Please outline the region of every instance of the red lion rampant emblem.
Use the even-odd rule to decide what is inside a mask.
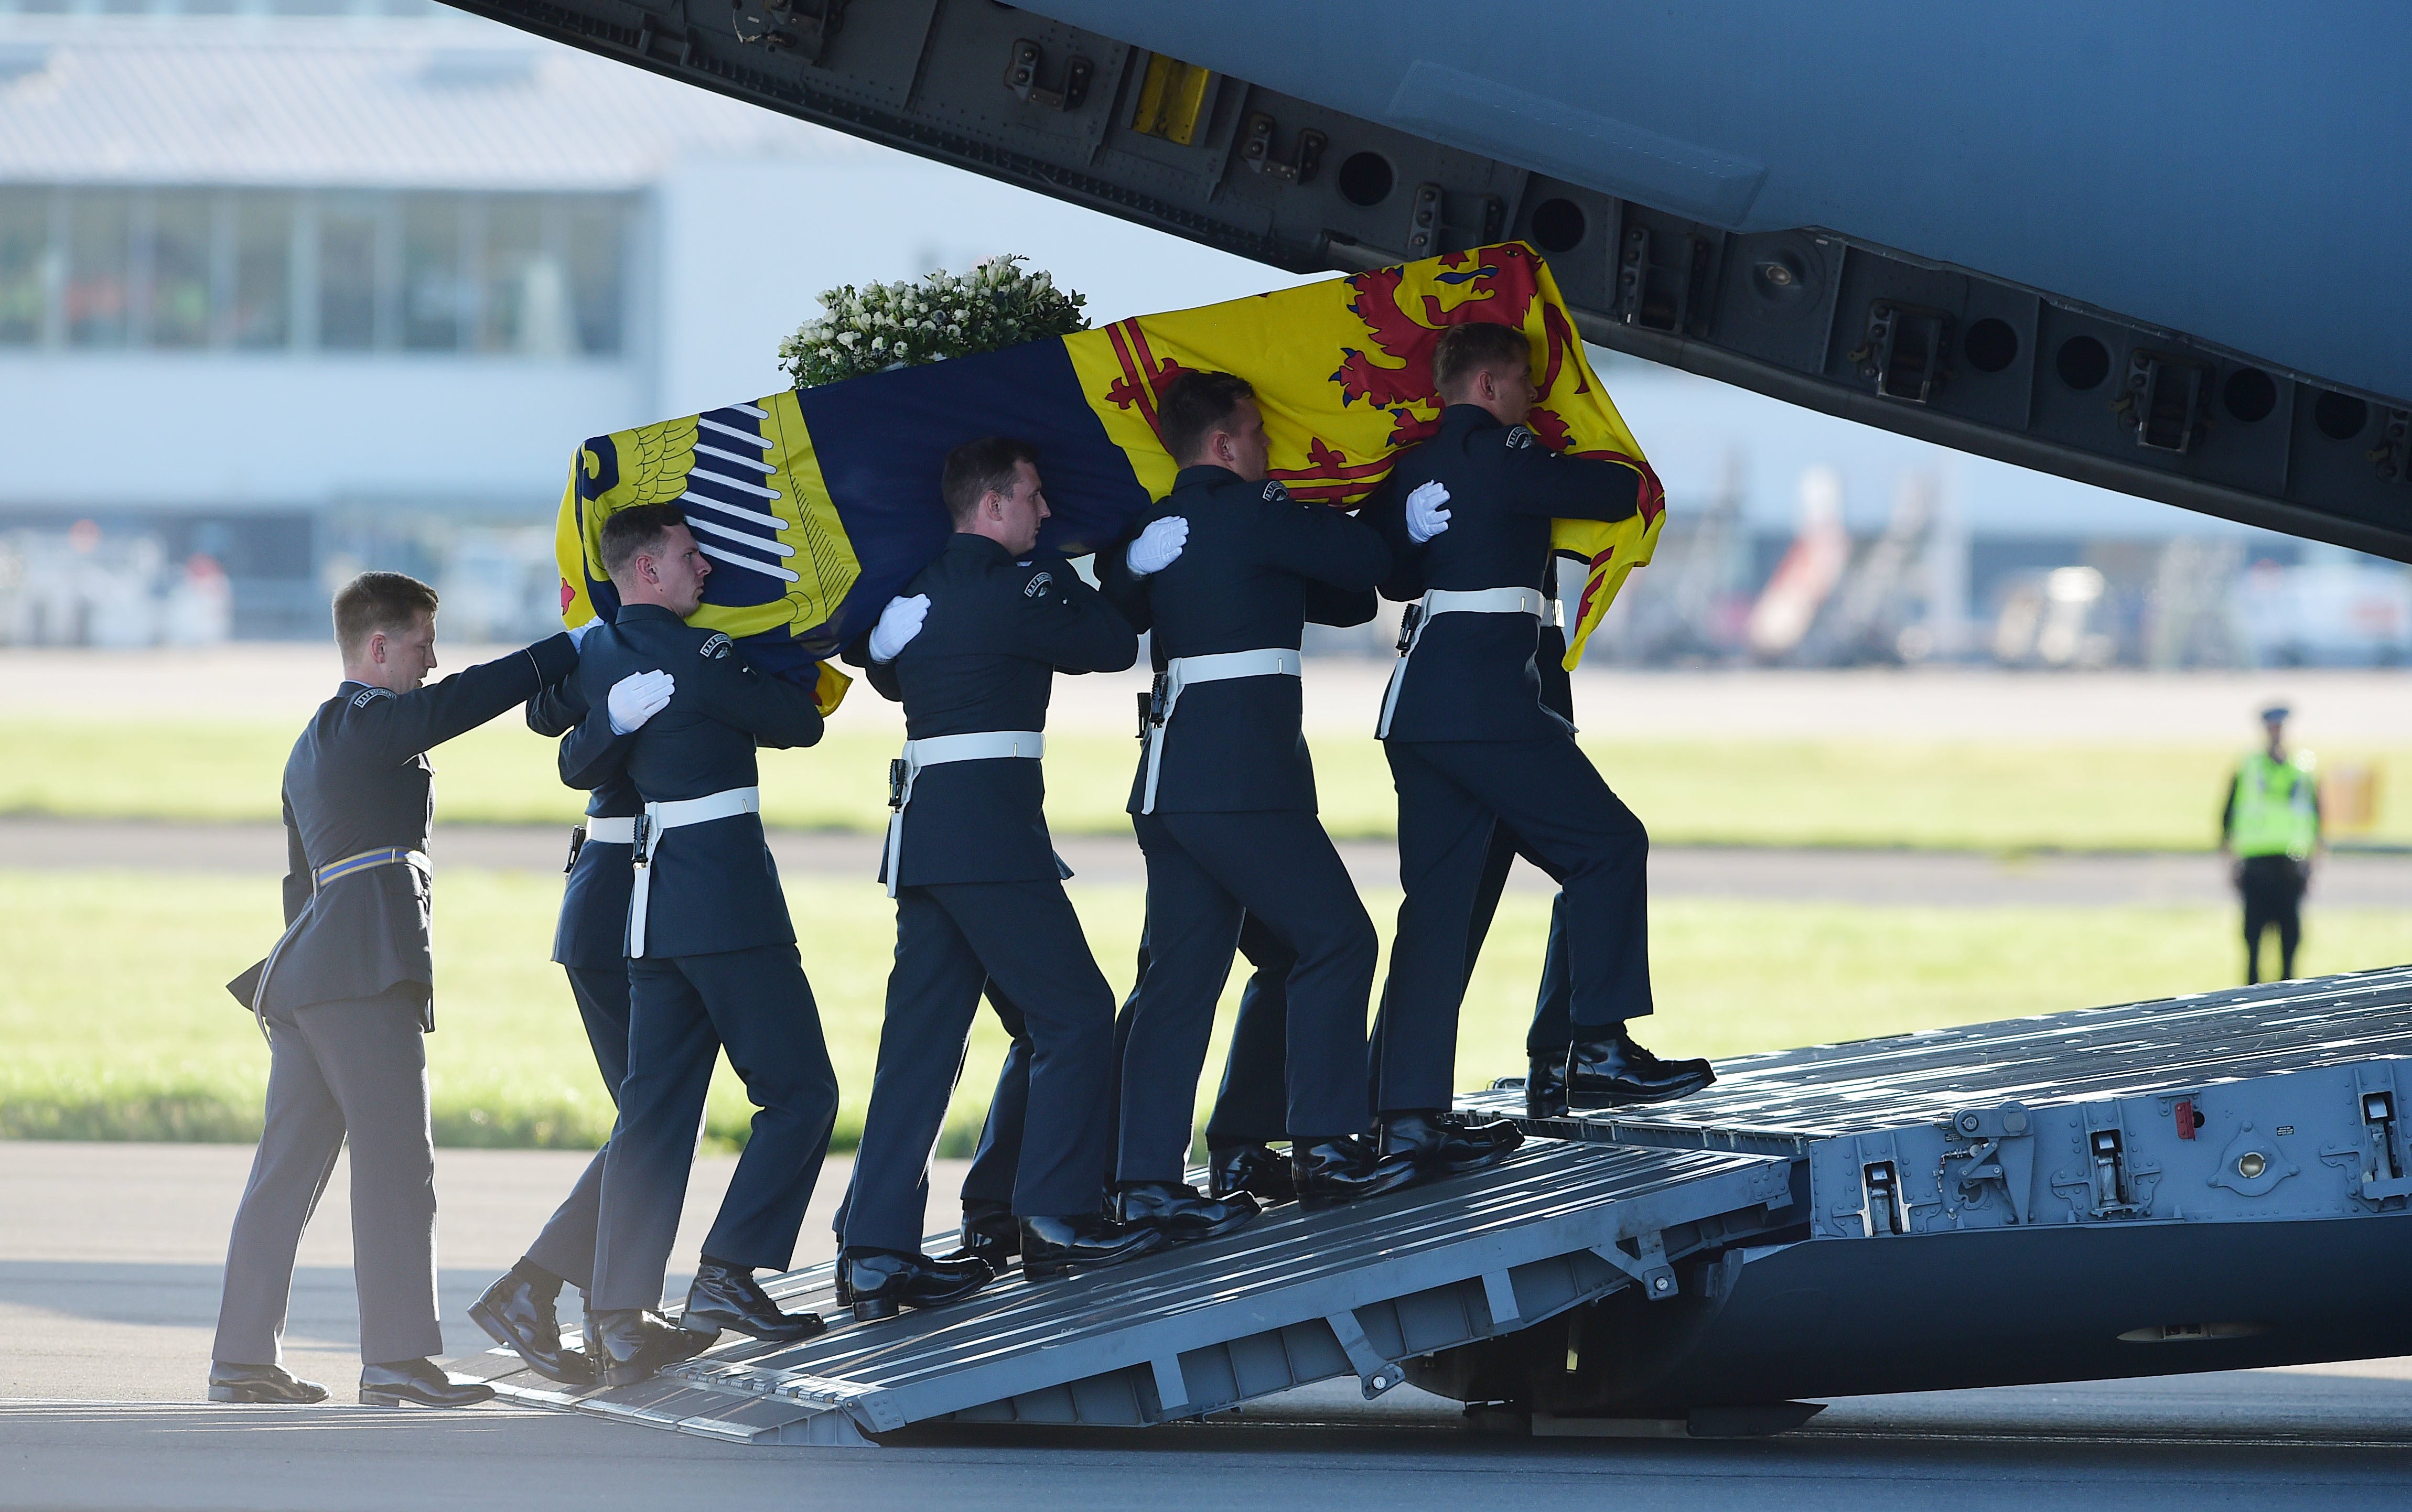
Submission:
[[[1390,267],[1350,276],[1351,311],[1367,331],[1367,348],[1343,347],[1341,364],[1329,380],[1340,387],[1343,408],[1360,402],[1389,412],[1392,424],[1378,455],[1360,462],[1319,436],[1309,437],[1306,467],[1271,470],[1297,499],[1351,508],[1388,473],[1396,455],[1437,432],[1441,408],[1432,379],[1433,350],[1447,329],[1477,321],[1525,328],[1539,299],[1541,260],[1528,246],[1511,242],[1440,257],[1437,280],[1468,286],[1468,296],[1449,308],[1429,293],[1413,313],[1400,302],[1406,269]],[[1182,368],[1175,360],[1155,358],[1138,318],[1110,325],[1107,331],[1123,373],[1104,397],[1121,409],[1138,409],[1161,439],[1155,401]],[[1572,372],[1577,395],[1590,390],[1586,370],[1568,360],[1579,339],[1560,306],[1540,301],[1544,357],[1536,377],[1542,399],[1525,421],[1552,449],[1567,450],[1573,438],[1563,418],[1547,404],[1562,374]],[[1628,463],[1641,473],[1644,517],[1663,509],[1663,494],[1648,464],[1608,449],[1580,454]]]

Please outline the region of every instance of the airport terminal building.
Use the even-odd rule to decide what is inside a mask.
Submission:
[[[17,438],[0,484],[0,528],[15,544],[1,639],[72,642],[143,636],[127,580],[204,559],[223,569],[235,635],[317,634],[327,579],[363,562],[418,571],[443,585],[456,634],[511,634],[553,611],[548,521],[578,439],[776,386],[776,336],[807,315],[831,257],[813,255],[830,181],[892,154],[413,1],[403,15],[0,15],[0,406]],[[912,255],[853,233],[877,270]]]

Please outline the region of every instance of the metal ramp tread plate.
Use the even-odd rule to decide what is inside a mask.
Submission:
[[[491,1380],[507,1398],[744,1442],[862,1444],[861,1435],[938,1419],[1133,1425],[1199,1416],[1312,1381],[1355,1373],[1370,1398],[1401,1383],[1404,1360],[1520,1329],[1632,1284],[1659,1299],[1675,1295],[1673,1258],[1794,1224],[1791,1160],[1744,1153],[1539,1142],[1498,1167],[1342,1209],[1311,1213],[1285,1204],[1239,1232],[1091,1274],[1031,1284],[1015,1272],[964,1303],[862,1325],[836,1307],[831,1264],[791,1272],[766,1286],[789,1311],[809,1308],[831,1317],[831,1332],[795,1346],[737,1339],[646,1384],[580,1393],[523,1371],[506,1350],[464,1358],[449,1368]]]
[[[1719,1064],[1717,1084],[1683,1101],[1641,1109],[1577,1110],[1558,1119],[1526,1120],[1521,1090],[1462,1095],[1459,1108],[1515,1116],[1531,1132],[1552,1138],[1655,1147],[1803,1153],[1815,1140],[1911,1124],[1942,1123],[1961,1108],[2015,1099],[2036,1108],[2140,1095],[2412,1054],[2412,967],[2399,967],[1752,1055]]]

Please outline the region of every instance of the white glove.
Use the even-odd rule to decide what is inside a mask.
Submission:
[[[674,691],[674,677],[666,671],[658,669],[628,675],[612,685],[606,700],[610,725],[615,736],[633,733],[668,704]]]
[[[892,598],[884,609],[869,639],[869,653],[875,662],[890,663],[921,630],[931,601],[925,594]]]
[[[1177,560],[1184,547],[1189,528],[1185,517],[1172,516],[1151,522],[1128,547],[1125,559],[1126,566],[1134,577],[1144,577],[1162,570]]]
[[[1449,528],[1450,513],[1445,506],[1450,495],[1443,484],[1435,480],[1426,482],[1412,491],[1405,501],[1405,519],[1409,536],[1417,543],[1426,542]]]
[[[574,647],[582,647],[582,640],[604,623],[599,616],[575,626],[568,627],[566,631],[572,640]]]

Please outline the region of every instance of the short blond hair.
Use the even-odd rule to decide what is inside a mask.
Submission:
[[[380,631],[391,632],[411,627],[421,615],[431,617],[438,610],[438,594],[429,585],[404,574],[386,571],[362,572],[337,590],[332,600],[332,617],[338,649],[347,659],[362,650],[371,636]]]

